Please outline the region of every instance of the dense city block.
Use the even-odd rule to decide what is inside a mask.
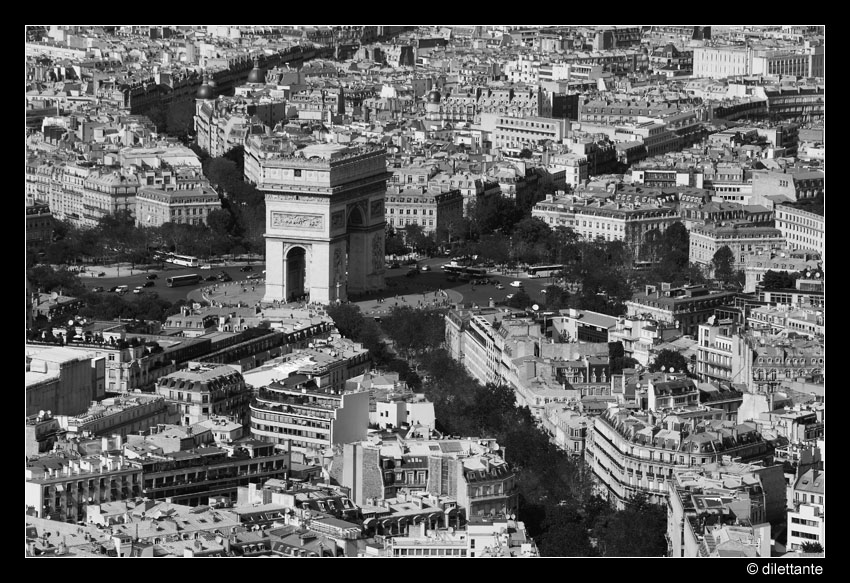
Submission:
[[[26,124],[25,555],[29,557],[660,557],[821,558],[825,550],[825,28],[821,26],[53,26],[26,26]]]

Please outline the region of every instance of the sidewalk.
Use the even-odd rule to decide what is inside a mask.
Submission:
[[[382,300],[376,299],[354,302],[365,316],[381,317],[389,314],[393,307],[409,306],[415,308],[445,307],[463,300],[463,295],[452,289],[447,290],[431,291],[424,293],[415,293],[403,295],[389,296]]]
[[[262,303],[265,292],[265,285],[264,280],[236,280],[229,282],[209,282],[204,286],[189,293],[189,299],[196,301],[204,301],[216,306],[236,306],[241,303],[245,307],[252,307]]]
[[[98,278],[98,273],[105,273],[102,277],[113,278],[136,275],[143,273],[150,273],[155,270],[150,270],[140,269],[139,265],[134,266],[130,263],[119,263],[110,265],[88,266],[83,267],[79,273],[80,277],[85,280],[94,278]]]
[[[223,283],[212,282],[208,285],[189,293],[189,298],[194,301],[205,301],[215,306],[236,306],[240,304],[244,307],[252,307],[258,305],[262,307],[270,307],[269,303],[262,303],[265,292],[265,285],[263,280],[246,280]],[[384,299],[374,299],[351,303],[358,306],[365,316],[381,316],[389,314],[392,308],[399,306],[410,306],[416,308],[443,307],[463,301],[463,296],[459,292],[450,289],[439,291],[431,291],[424,293],[413,293],[404,295],[390,296]]]

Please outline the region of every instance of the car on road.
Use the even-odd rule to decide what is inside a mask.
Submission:
[[[261,279],[263,275],[259,274],[250,274],[252,275],[248,275],[246,279],[250,280]]]
[[[242,272],[249,272],[253,271],[253,267],[249,265],[247,265],[240,268],[241,273]]]
[[[496,289],[501,290],[505,289],[503,284],[500,283],[496,285]]]
[[[523,287],[523,283],[522,282],[518,280],[514,280],[509,284],[510,286],[515,288],[519,288]]]
[[[400,264],[398,262],[394,262],[389,265],[389,269],[396,269],[400,268]]]
[[[223,282],[227,282],[232,281],[232,279],[229,275],[225,273],[226,274],[221,274],[218,276],[218,280]]]
[[[219,278],[219,276],[215,275],[211,275],[204,278],[205,281],[217,281]]]
[[[97,275],[97,277],[105,277],[106,275],[106,273],[104,272],[99,272]]]
[[[429,271],[431,270],[430,266],[426,265],[424,265],[420,267],[420,270],[424,272]]]
[[[212,266],[208,264],[207,264],[199,266],[199,269],[204,270],[208,270],[212,269]]]
[[[153,280],[158,279],[158,275],[156,274],[150,274],[146,276],[147,281],[148,280]]]
[[[507,294],[505,298],[507,300],[509,300],[513,298],[514,296],[514,294]]]
[[[98,293],[104,291],[104,288],[101,286],[96,286],[92,288],[92,292]]]

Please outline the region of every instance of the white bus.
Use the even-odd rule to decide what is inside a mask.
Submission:
[[[195,257],[171,253],[165,257],[165,261],[179,265],[189,267],[199,267],[199,260]]]

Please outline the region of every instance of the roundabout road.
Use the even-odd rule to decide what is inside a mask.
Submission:
[[[183,267],[166,264],[165,269],[143,271],[122,267],[117,271],[111,267],[108,272],[109,277],[91,277],[91,272],[97,273],[96,268],[81,276],[82,283],[90,290],[94,287],[99,286],[105,288],[104,293],[114,293],[107,291],[112,287],[126,284],[131,291],[123,297],[130,299],[138,299],[145,294],[156,293],[158,297],[173,303],[181,299],[187,299],[190,292],[219,283],[202,281],[195,285],[170,288],[165,282],[168,277],[180,275],[197,274],[204,278],[224,271],[235,281],[244,281],[249,274],[261,274],[265,268],[265,263],[250,263],[253,271],[249,272],[239,271],[243,265],[233,265],[228,262],[228,267],[213,267],[209,270],[202,270],[198,268]],[[149,274],[157,274],[157,279],[153,280],[155,285],[144,289],[144,294],[132,294],[134,287],[147,283]]]

